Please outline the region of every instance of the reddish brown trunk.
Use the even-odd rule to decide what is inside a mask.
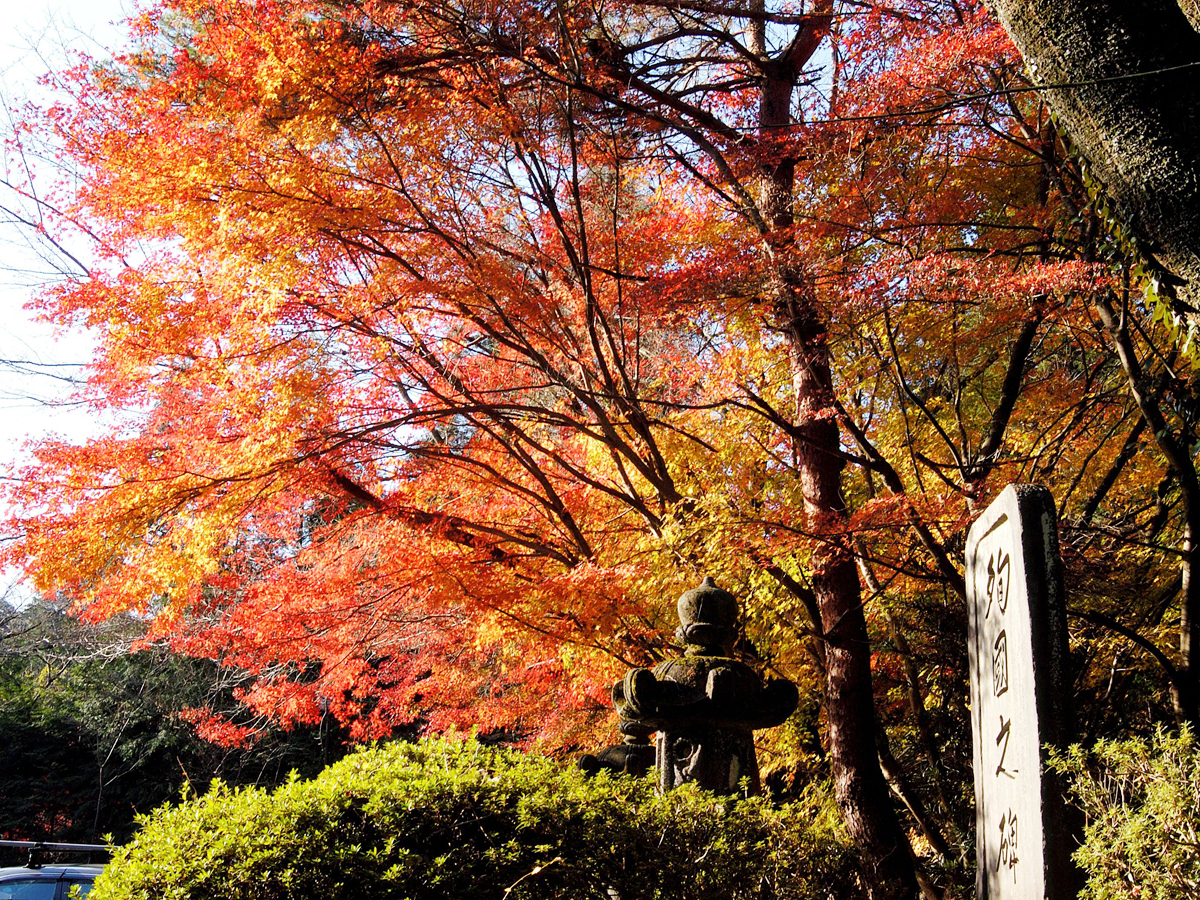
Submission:
[[[910,851],[894,811],[878,761],[868,633],[841,485],[842,468],[839,430],[832,412],[833,389],[826,327],[816,302],[798,276],[784,275],[777,294],[776,311],[789,342],[797,406],[796,419],[799,436],[795,449],[809,529],[823,538],[811,561],[811,582],[818,601],[826,640],[827,714],[831,763],[837,800],[846,823],[858,847],[871,897],[892,900],[917,897],[918,888]]]
[[[776,273],[772,327],[787,336],[796,403],[795,453],[808,528],[822,539],[811,561],[811,583],[819,610],[826,648],[826,706],[832,771],[838,805],[859,852],[871,900],[909,900],[918,896],[918,885],[910,849],[897,819],[878,759],[868,637],[857,569],[843,496],[839,429],[833,411],[833,386],[826,323],[806,277],[783,261],[788,248],[769,245],[775,235],[764,234]],[[771,59],[763,59],[759,135],[768,147],[792,125],[791,98],[799,73],[830,28],[832,0],[820,0],[812,5],[813,14],[782,53]],[[792,204],[796,161],[783,156],[765,165],[760,184],[764,226],[783,236],[795,220]]]

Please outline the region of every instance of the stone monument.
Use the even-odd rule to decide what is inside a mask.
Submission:
[[[657,733],[654,758],[662,791],[690,781],[719,794],[756,793],[761,789],[752,731],[781,724],[797,708],[798,691],[790,681],[775,679],[764,682],[750,667],[731,657],[737,636],[738,606],[734,596],[716,586],[711,578],[705,578],[699,587],[683,594],[677,604],[681,624],[675,635],[685,647],[684,656],[663,661],[653,669],[633,668],[612,690],[626,744],[609,748],[593,758],[595,765],[623,772],[649,758],[645,751],[628,748],[641,736]]]
[[[1065,607],[1055,508],[1048,490],[1030,485],[1009,485],[970,528],[966,546],[970,680],[977,831],[977,900],[1064,900],[1075,897],[1082,882],[1070,856],[1079,844],[1076,817],[1065,802],[1057,777],[1043,766],[1046,745],[1065,749],[1073,735],[1072,683],[1069,672]]]

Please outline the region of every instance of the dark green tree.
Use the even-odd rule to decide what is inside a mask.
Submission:
[[[97,626],[79,622],[51,602],[39,601],[19,609],[6,604],[0,608],[0,747],[4,748],[5,765],[0,766],[0,820],[5,838],[95,841],[111,834],[118,842],[127,839],[135,829],[134,817],[177,797],[191,784],[201,791],[215,778],[234,785],[276,785],[294,771],[309,777],[342,755],[345,734],[324,722],[287,731],[263,722],[248,721],[235,699],[245,674],[213,661],[177,655],[161,644],[144,643],[145,623],[131,617],[119,617]],[[200,738],[187,711],[200,708],[233,711],[254,735],[244,746],[223,747]]]

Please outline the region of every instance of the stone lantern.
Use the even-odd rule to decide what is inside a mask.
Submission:
[[[633,735],[644,744],[650,732],[657,732],[654,760],[663,792],[688,781],[720,794],[736,793],[745,779],[748,794],[760,791],[759,774],[753,740],[753,730],[780,725],[796,708],[799,695],[793,682],[773,679],[764,683],[750,667],[731,657],[737,635],[738,605],[734,596],[716,586],[711,578],[705,578],[699,587],[683,594],[677,604],[681,624],[675,636],[685,645],[684,656],[663,661],[652,669],[634,668],[612,690],[627,745]],[[649,747],[627,750],[620,744],[592,758],[601,767],[630,771],[615,763],[647,759]]]

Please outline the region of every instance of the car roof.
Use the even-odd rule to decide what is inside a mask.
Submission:
[[[97,864],[78,864],[76,865],[47,865],[36,868],[25,866],[0,868],[0,880],[14,876],[50,878],[58,878],[64,876],[81,875],[94,877],[102,871],[105,866]]]

